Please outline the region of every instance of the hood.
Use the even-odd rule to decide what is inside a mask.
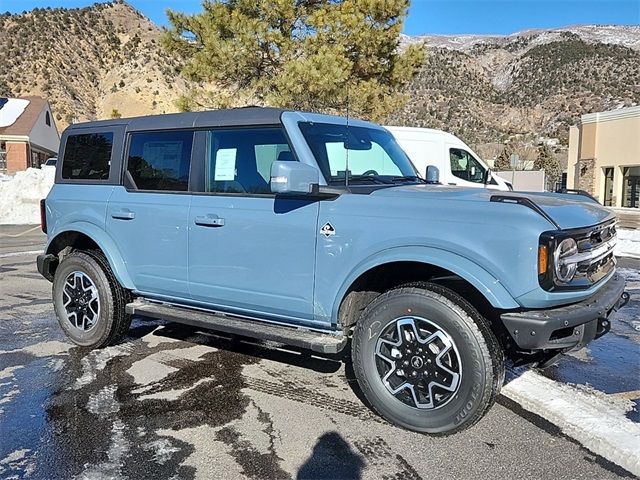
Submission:
[[[399,197],[438,201],[464,201],[485,202],[490,203],[491,196],[502,196],[529,199],[534,203],[562,229],[571,229],[591,226],[615,218],[614,212],[585,196],[570,194],[564,194],[533,192],[502,192],[493,190],[435,185],[408,185],[390,188],[386,188],[375,191],[372,195],[380,196]],[[514,205],[514,208],[529,208],[525,205]]]

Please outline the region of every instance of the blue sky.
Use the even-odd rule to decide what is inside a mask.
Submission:
[[[405,33],[412,35],[424,33],[454,34],[465,33],[488,34],[506,34],[529,28],[547,28],[578,24],[603,24],[636,25],[640,24],[640,0],[413,0],[405,27]],[[129,2],[157,24],[166,24],[165,9],[170,6],[174,9],[193,13],[200,9],[201,0],[129,0]],[[89,0],[0,0],[0,12],[8,11],[17,12],[38,7],[70,7],[86,6],[95,2]]]

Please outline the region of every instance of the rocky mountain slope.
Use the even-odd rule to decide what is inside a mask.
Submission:
[[[541,136],[560,138],[561,142],[566,143],[569,125],[574,124],[583,113],[640,104],[640,27],[608,26],[585,26],[553,30],[533,30],[502,37],[477,35],[404,37],[402,42],[424,42],[428,56],[423,68],[409,89],[410,101],[403,110],[393,115],[391,121],[395,123],[447,129],[476,144],[499,142],[515,137],[531,141]]]
[[[0,56],[3,60],[0,70],[0,95],[41,95],[50,99],[59,129],[74,121],[122,115],[126,116],[177,111],[173,101],[189,87],[177,74],[175,61],[166,55],[159,46],[159,28],[126,3],[115,2],[78,9],[36,9],[30,12],[16,15],[0,14]]]
[[[490,158],[506,139],[515,137],[531,145],[541,137],[557,137],[566,143],[569,127],[584,113],[640,103],[640,27],[604,26],[584,26],[550,30],[531,30],[507,36],[485,36],[471,35],[403,37],[402,43],[421,42],[427,46],[427,61],[409,89],[410,100],[404,108],[390,117],[388,123],[440,128],[452,131],[477,147],[494,146],[481,152]],[[73,121],[176,111],[175,100],[192,86],[178,75],[176,61],[163,52],[159,44],[160,29],[125,2],[119,1],[80,9],[38,9],[20,14],[0,14],[0,58],[4,59],[0,73],[0,95],[43,95],[50,99],[60,129]]]

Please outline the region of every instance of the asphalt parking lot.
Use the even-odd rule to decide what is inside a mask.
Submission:
[[[430,437],[409,432],[387,424],[364,405],[347,358],[322,356],[179,325],[136,318],[126,342],[94,352],[72,346],[60,332],[51,303],[50,284],[36,273],[34,252],[42,248],[44,237],[36,228],[0,226],[0,478],[288,478],[455,479],[529,478],[604,479],[634,476],[561,432],[558,425],[526,410],[503,395],[482,422],[463,433],[448,437]],[[635,333],[637,318],[628,315],[619,322],[621,329],[598,341],[582,356],[569,357],[544,374],[557,382],[589,385],[607,394],[635,402],[640,391],[639,340]],[[620,266],[638,275],[639,261],[622,260]],[[640,303],[636,290],[632,302]],[[633,410],[627,416],[637,422]]]

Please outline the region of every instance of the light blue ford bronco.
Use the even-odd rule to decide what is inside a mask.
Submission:
[[[580,194],[533,194],[461,188],[438,184],[437,171],[417,172],[387,129],[371,123],[333,116],[256,107],[92,122],[70,126],[62,136],[54,186],[42,206],[42,224],[49,237],[45,252],[36,259],[39,272],[53,283],[53,299],[60,326],[75,344],[96,349],[117,342],[128,330],[133,315],[156,318],[302,347],[330,356],[349,345],[357,381],[370,405],[386,419],[405,428],[428,433],[451,433],[474,425],[492,406],[503,382],[505,357],[518,364],[550,365],[564,352],[580,348],[609,330],[609,316],[628,301],[623,278],[616,273],[613,252],[616,236],[614,213]]]

